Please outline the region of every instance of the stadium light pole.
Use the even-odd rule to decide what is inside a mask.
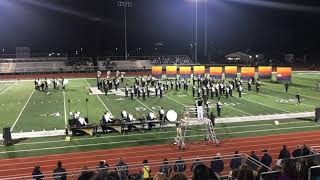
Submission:
[[[195,63],[196,63],[198,62],[197,57],[198,40],[198,0],[195,0],[195,14],[196,12],[195,17],[196,15],[195,20],[195,45],[194,49],[195,47],[195,53],[194,51],[195,55]]]
[[[118,1],[118,7],[123,7],[124,9],[124,26],[125,34],[124,32],[125,40],[125,60],[127,61],[128,54],[127,49],[127,18],[126,11],[128,7],[132,7],[132,2],[130,1]]]

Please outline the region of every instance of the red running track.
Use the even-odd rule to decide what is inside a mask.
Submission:
[[[277,160],[278,154],[283,144],[286,144],[289,150],[292,151],[296,146],[297,144],[320,145],[320,132],[312,131],[314,132],[305,132],[275,135],[241,138],[227,139],[222,141],[219,146],[202,142],[195,142],[188,144],[185,151],[178,150],[175,146],[169,144],[150,146],[145,146],[122,148],[95,151],[81,152],[43,156],[20,158],[6,159],[0,160],[0,179],[7,177],[17,177],[30,176],[33,170],[34,165],[39,164],[41,167],[41,171],[45,174],[51,173],[55,167],[58,160],[62,161],[64,167],[69,171],[79,171],[85,164],[89,169],[94,169],[100,160],[105,160],[110,166],[114,166],[118,161],[121,156],[127,164],[136,164],[140,165],[144,159],[147,159],[152,166],[152,171],[157,172],[160,164],[163,159],[166,158],[172,163],[180,156],[186,159],[201,157],[213,157],[218,151],[222,155],[232,155],[237,149],[241,153],[250,154],[251,150],[255,150],[258,156],[261,157],[263,149],[268,149],[273,158],[274,163]],[[229,160],[225,160],[225,175],[229,170]],[[139,171],[139,167],[137,165],[135,169],[129,167],[130,173]],[[191,165],[191,160],[187,164],[187,168],[190,169]],[[210,161],[205,163],[210,166]],[[186,174],[190,175],[190,171]]]

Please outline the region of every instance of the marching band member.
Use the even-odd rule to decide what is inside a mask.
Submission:
[[[121,83],[125,82],[124,81],[124,76],[125,72],[121,72],[121,78],[120,76],[121,80]]]
[[[222,104],[220,101],[220,97],[218,101],[216,104],[217,111],[219,118],[220,116]]]
[[[125,97],[128,98],[129,90],[127,86],[127,85],[126,83],[125,90]]]
[[[131,100],[133,100],[134,91],[133,87],[131,87],[131,91],[130,96],[131,96]]]
[[[200,98],[196,101],[197,115],[198,121],[199,119],[202,123],[203,119],[203,106],[202,108],[203,102],[201,98]]]
[[[239,98],[241,98],[242,92],[242,86],[240,85],[239,84],[238,89]]]

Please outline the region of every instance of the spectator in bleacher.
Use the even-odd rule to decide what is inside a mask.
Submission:
[[[109,166],[107,162],[106,164],[106,161],[102,160],[104,161],[100,161],[98,165],[97,164],[96,168],[98,172],[98,173],[102,174],[106,174],[108,171]]]
[[[33,172],[32,173],[32,179],[36,180],[40,180],[44,178],[44,177],[40,169],[40,166],[38,165],[37,164],[34,168]]]
[[[241,165],[241,158],[238,151],[235,151],[235,155],[233,157],[230,162],[230,167],[232,170],[236,169],[240,169],[239,168]]]
[[[151,169],[148,164],[148,161],[146,160],[143,161],[143,166],[140,170],[140,174],[141,174],[143,180],[150,180],[151,178]]]
[[[302,150],[303,150],[303,156],[311,155],[310,154],[310,149],[305,143]]]
[[[170,164],[169,166],[169,161],[166,159],[164,159],[162,165],[160,167],[160,171],[159,169],[160,174],[162,174],[166,176],[168,178],[170,174],[172,171]]]
[[[129,173],[127,164],[124,162],[122,158],[120,158],[120,159],[116,166],[116,170],[118,173],[120,180],[126,180]]]
[[[174,168],[174,172],[184,172],[186,169],[187,168],[185,163],[182,159],[182,157],[179,157],[177,161],[175,162],[174,166],[173,170]]]
[[[204,163],[198,158],[196,159],[195,160],[192,164],[191,167],[190,171],[191,170],[192,173],[193,171],[193,170],[197,165],[202,164]]]
[[[177,174],[177,172],[173,174],[169,177],[169,180],[188,180],[187,176],[183,173],[179,173],[179,171]]]
[[[66,175],[67,177],[66,169],[62,167],[62,162],[60,161],[57,162],[57,167],[54,169],[53,174],[53,179],[58,180],[65,180],[67,179]]]
[[[87,180],[93,177],[95,174],[93,171],[89,171],[87,167],[88,166],[83,166],[80,172],[80,174],[78,178],[78,180]]]
[[[308,169],[310,168],[308,168],[306,159],[302,159],[299,163],[298,167],[299,167],[298,175],[301,179],[308,180]]]
[[[261,159],[261,163],[268,167],[270,167],[270,166],[272,162],[272,157],[268,154],[268,150],[263,150],[264,154]]]
[[[246,166],[247,165],[242,165],[239,170],[237,178],[237,180],[253,180],[254,178],[253,171]]]
[[[283,145],[283,147],[280,152],[278,158],[279,159],[289,159],[290,157],[290,153],[286,146],[287,145]]]
[[[290,160],[284,162],[283,166],[283,170],[280,177],[279,176],[278,180],[298,180],[302,179],[298,177],[298,173],[295,161],[291,159],[288,159]]]
[[[221,158],[220,153],[217,153],[217,154],[213,159],[211,162],[211,170],[212,172],[218,174],[219,176],[221,172],[222,172],[224,168],[224,162]]]
[[[294,157],[298,157],[303,156],[303,150],[302,150],[300,145],[297,145],[297,149],[296,149],[292,152],[292,156]]]
[[[207,166],[203,164],[197,164],[194,168],[192,172],[192,180],[208,180],[209,178],[209,170]]]
[[[239,173],[239,169],[235,169],[231,171],[230,172],[230,173],[228,177],[228,180],[237,180],[237,178]]]
[[[250,157],[251,158],[247,160],[246,163],[250,169],[251,168],[252,170],[256,170],[258,168],[257,163],[261,162],[260,161],[259,157],[256,155],[255,151],[251,151]]]
[[[166,175],[161,173],[157,173],[153,178],[153,180],[168,180],[168,177]]]

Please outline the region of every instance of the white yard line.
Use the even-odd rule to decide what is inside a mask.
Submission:
[[[262,105],[270,108],[279,110],[285,112],[290,113],[290,112],[285,110],[274,107],[268,105],[253,101],[249,99],[244,98],[240,98],[250,102]]]
[[[103,145],[118,144],[128,143],[141,142],[148,141],[163,140],[172,139],[176,136],[172,137],[174,136],[171,137],[157,138],[144,139],[140,139],[121,141],[111,142],[99,143],[87,144],[77,145],[63,146],[49,147],[45,148],[27,149],[16,150],[8,151],[4,151],[0,152],[0,154],[12,153],[21,152],[27,152],[40,151],[47,150],[64,149],[82,147],[86,147]],[[303,126],[284,128],[270,129],[256,130],[252,131],[248,131],[232,132],[232,134],[254,133],[258,132],[262,132],[277,131],[282,130],[299,129],[316,127],[320,127],[320,125],[314,125],[310,126]],[[200,135],[192,135],[186,136],[187,138],[192,137],[196,137],[205,136],[202,134]],[[227,133],[215,134],[217,135],[230,134],[230,132],[225,132]]]
[[[4,93],[11,87],[15,84],[17,83],[15,82],[9,86],[4,90],[0,93],[0,96]]]
[[[312,96],[302,95],[300,94],[301,97],[306,97],[317,100],[320,100],[320,98],[310,97]],[[276,91],[284,93],[284,92],[276,89],[272,89],[264,87],[263,88],[273,91]],[[296,94],[288,92],[288,94],[296,95]],[[290,88],[290,87],[289,86],[289,88]]]
[[[154,111],[146,105],[140,101],[136,98],[135,100],[137,101],[151,111],[151,112],[155,113],[155,111]]]
[[[262,93],[257,93],[257,94],[271,97],[282,100],[286,100],[285,99],[274,96]],[[301,103],[301,104],[309,107],[313,107],[313,108],[316,106],[312,106],[307,104]],[[256,93],[255,91],[254,93]]]
[[[188,106],[184,104],[166,95],[164,95],[164,96],[173,101],[184,106]]]
[[[19,119],[27,105],[33,95],[35,91],[34,88],[31,94],[23,107],[15,121],[13,125],[12,126],[10,131],[12,132],[12,131]]]
[[[97,97],[100,101],[107,111],[111,113],[112,117],[113,115],[112,113],[109,109],[101,99],[98,94],[97,96],[96,94]],[[84,79],[88,86],[90,87],[92,86],[88,83],[87,79]]]
[[[66,101],[65,95],[65,91],[63,89],[63,97],[64,111],[64,115],[65,123],[65,127],[69,126],[68,125],[66,111],[66,105],[65,101]]]

